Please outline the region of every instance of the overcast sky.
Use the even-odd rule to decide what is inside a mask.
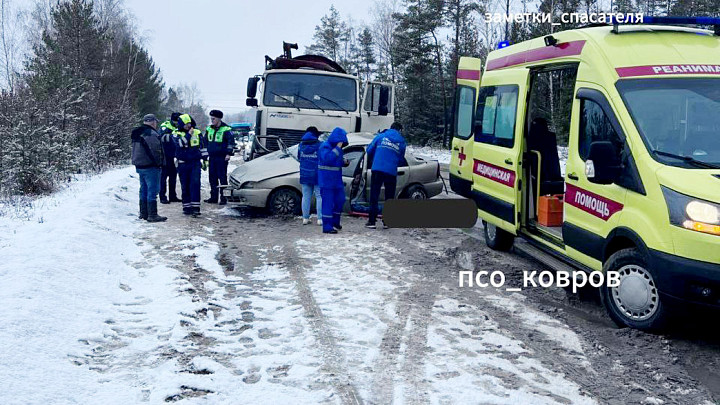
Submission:
[[[299,55],[311,44],[315,26],[319,24],[321,17],[328,13],[333,3],[343,19],[351,16],[355,22],[370,22],[368,15],[374,1],[362,0],[307,1],[298,0],[125,0],[126,6],[135,16],[139,31],[146,39],[145,44],[169,87],[182,83],[196,83],[207,107],[220,109],[227,113],[238,112],[245,108],[245,91],[248,77],[262,73],[264,68],[264,55],[275,57],[282,54],[282,41],[299,43]]]

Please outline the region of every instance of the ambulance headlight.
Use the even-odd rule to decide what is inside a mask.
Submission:
[[[685,210],[687,215],[691,220],[712,224],[720,224],[720,210],[717,205],[697,200],[693,200],[688,203]]]
[[[720,235],[720,204],[713,203],[688,196],[665,187],[661,187],[668,207],[670,223],[677,226],[692,230],[716,235]]]

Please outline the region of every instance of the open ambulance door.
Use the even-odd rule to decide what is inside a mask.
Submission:
[[[454,120],[451,158],[449,169],[450,186],[454,192],[467,198],[471,198],[470,192],[472,184],[472,159],[473,139],[472,134],[474,114],[481,74],[482,64],[481,59],[461,56],[456,76],[456,90],[454,104]]]
[[[520,162],[522,155],[525,111],[528,77],[528,69],[509,69],[500,75],[485,76],[479,90],[474,122],[473,135],[474,142],[472,167],[473,177],[472,196],[479,210],[479,216],[487,222],[511,234],[516,235],[520,225],[519,217],[520,205],[520,181],[521,177]]]
[[[361,104],[360,126],[356,129],[362,132],[367,132],[374,133],[389,128],[394,121],[394,112],[395,86],[389,83],[373,82],[368,82],[364,89],[364,93]]]

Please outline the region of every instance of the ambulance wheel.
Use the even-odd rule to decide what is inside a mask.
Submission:
[[[268,208],[273,215],[300,215],[301,211],[301,195],[297,192],[291,189],[283,188],[273,192],[270,197],[268,203]]]
[[[508,232],[492,224],[483,221],[483,227],[486,244],[492,249],[502,251],[508,251],[512,248],[514,240],[514,236]]]
[[[650,331],[662,329],[667,319],[667,309],[661,301],[658,289],[652,273],[649,269],[647,262],[643,255],[636,248],[628,248],[619,251],[610,256],[603,266],[603,272],[614,271],[619,272],[619,285],[615,287],[608,287],[607,278],[600,288],[601,301],[611,319],[620,327],[626,326],[641,330]]]

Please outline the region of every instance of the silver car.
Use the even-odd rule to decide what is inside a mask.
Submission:
[[[244,163],[235,169],[229,176],[229,185],[224,192],[230,206],[260,207],[269,209],[272,214],[288,214],[299,215],[301,210],[301,187],[299,180],[298,144],[268,154]],[[349,144],[344,149],[344,156],[351,163],[343,169],[343,180],[346,190],[345,212],[365,208],[369,199],[371,170],[367,167],[366,148],[375,135],[368,133],[349,133],[348,138]],[[398,169],[396,198],[427,199],[439,194],[444,190],[438,161],[421,159],[406,151],[405,158]],[[379,199],[384,200],[384,188]]]

